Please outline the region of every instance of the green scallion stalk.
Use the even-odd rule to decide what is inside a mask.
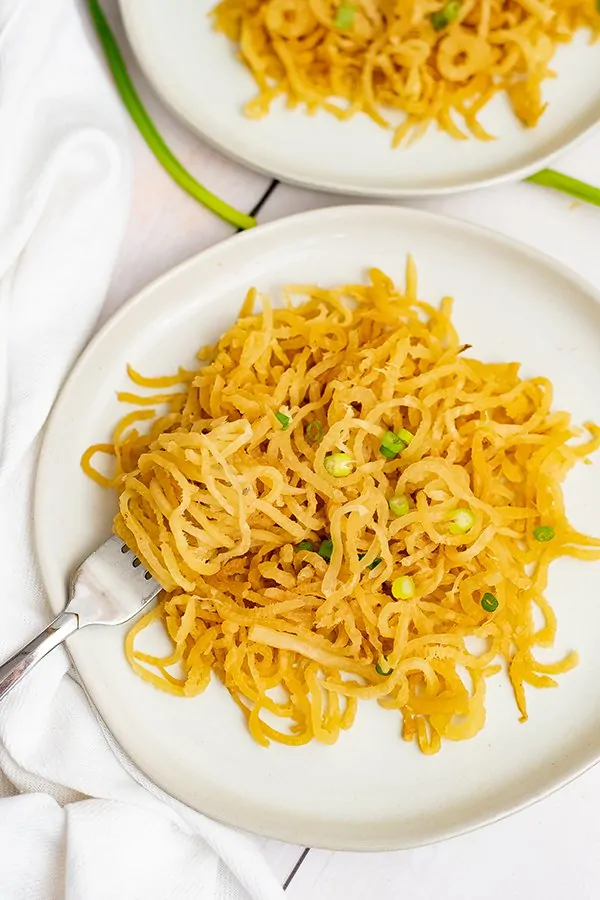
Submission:
[[[131,117],[148,146],[158,161],[177,184],[192,197],[224,220],[241,229],[247,229],[256,225],[256,220],[226,203],[196,181],[171,152],[145,109],[128,73],[126,65],[113,34],[104,15],[98,0],[88,0],[90,13],[118,91]]]
[[[333,22],[334,26],[341,29],[348,29],[352,28],[357,8],[354,4],[350,4],[342,2],[336,12]]]
[[[323,558],[328,561],[330,560],[333,552],[333,543],[331,539],[326,539],[322,541],[318,551],[318,554]]]
[[[457,18],[460,12],[461,4],[458,0],[449,0],[441,10],[435,12],[430,15],[430,20],[435,30],[441,30],[446,27]]]
[[[383,558],[377,557],[366,567],[370,570],[374,570],[382,561]],[[366,553],[359,553],[358,556],[359,560],[362,560],[366,555]]]
[[[447,514],[447,520],[451,522],[448,528],[449,532],[454,535],[464,534],[471,530],[477,520],[471,509],[467,508],[457,508]]]
[[[403,428],[402,427],[398,433],[398,437],[408,446],[414,438],[414,434],[407,429]]]
[[[401,517],[407,514],[410,509],[409,499],[404,493],[390,498],[389,503],[389,507],[392,513],[397,517]]]
[[[348,454],[344,453],[333,453],[326,456],[324,460],[324,467],[328,474],[337,478],[346,477],[352,473],[355,462],[353,458]]]
[[[379,659],[375,665],[376,672],[381,676],[387,677],[392,674],[393,669],[386,666],[386,670],[384,670],[384,666],[387,662],[387,657],[383,656],[381,659],[383,660],[383,664]]]
[[[313,545],[311,541],[307,540],[303,540],[297,545],[296,549],[299,551],[313,551]]]
[[[388,459],[393,459],[403,450],[408,446],[409,441],[405,440],[401,435],[391,431],[385,431],[381,438],[380,453]],[[414,435],[404,429],[400,430],[410,436],[410,441]]]
[[[537,526],[533,531],[533,535],[536,541],[541,542],[547,542],[552,540],[555,536],[555,530],[550,526]]]
[[[320,422],[316,420],[313,420],[306,424],[305,431],[306,439],[311,443],[318,443],[322,439],[323,433],[323,428]]]
[[[401,576],[395,579],[392,583],[392,594],[395,599],[409,599],[413,597],[415,593],[415,584],[413,578],[407,575],[408,576]]]
[[[600,207],[600,188],[595,187],[551,169],[544,169],[530,176],[526,180],[533,183],[560,191],[578,199]]]
[[[484,610],[488,612],[493,612],[499,607],[499,602],[495,595],[489,592],[485,592],[481,600],[481,604]]]
[[[284,413],[279,411],[274,414],[276,418],[280,423],[284,432],[287,429],[290,423],[290,417]]]

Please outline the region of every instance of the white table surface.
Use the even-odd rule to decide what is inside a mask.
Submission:
[[[444,900],[494,900],[510,896],[516,900],[563,900],[597,900],[600,896],[599,868],[600,816],[595,815],[600,795],[600,766],[549,799],[503,822],[450,842],[413,851],[372,854],[333,853],[257,839],[291,900],[369,900],[373,898],[431,900],[431,877],[424,881],[418,874],[436,868],[440,893]],[[132,126],[131,131],[134,165],[134,189],[130,220],[103,313],[105,319],[138,290],[176,264],[234,233],[232,228],[212,215],[179,189],[162,170]],[[520,183],[409,204],[480,224],[516,238],[560,259],[600,288],[600,209],[574,202],[571,198],[530,184]],[[235,164],[204,145],[161,105],[141,76],[126,44],[116,9],[116,0],[108,0],[105,5],[143,100],[174,153],[202,183],[240,209],[250,211],[272,186],[271,180]],[[258,214],[259,223],[322,206],[357,202],[340,196],[322,194],[281,184],[275,186]],[[554,167],[572,176],[600,185],[600,133],[554,163]],[[563,820],[567,794],[569,814],[585,822],[590,841],[571,841],[569,825]],[[479,882],[473,883],[472,873],[478,859],[489,858],[492,844],[497,854],[497,864],[486,876],[477,868]],[[535,840],[542,824],[543,839]]]

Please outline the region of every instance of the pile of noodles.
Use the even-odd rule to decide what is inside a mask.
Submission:
[[[459,123],[480,140],[492,139],[478,120],[478,114],[496,92],[506,92],[516,116],[527,126],[535,126],[545,108],[541,93],[544,80],[554,75],[549,66],[558,44],[570,41],[577,29],[588,28],[594,40],[600,33],[600,11],[595,0],[455,0],[453,21],[436,30],[433,23],[448,7],[448,0],[222,0],[213,11],[216,27],[239,45],[240,57],[250,70],[259,87],[259,95],[244,107],[250,118],[265,117],[274,98],[283,95],[291,107],[302,103],[311,114],[322,108],[343,120],[363,111],[385,129],[392,127],[394,147],[406,137],[417,140],[433,121],[455,139],[467,138]],[[397,125],[390,123],[390,110],[404,114]],[[340,8],[350,19],[338,26]]]
[[[520,379],[518,363],[486,363],[467,357],[450,320],[452,300],[444,297],[438,310],[417,298],[416,271],[409,259],[404,290],[376,269],[370,272],[370,282],[326,290],[310,284],[287,288],[284,308],[276,308],[262,295],[262,312],[254,312],[257,294],[250,290],[237,321],[215,346],[201,351],[199,369],[149,380],[129,370],[135,384],[161,393],[118,396],[141,408],[122,419],[110,444],[93,446],[83,457],[84,470],[120,495],[115,530],[165,588],[157,607],[134,625],[126,641],[126,653],[136,673],[177,696],[194,696],[205,689],[214,671],[247,716],[250,732],[259,743],[333,742],[353,722],[359,697],[401,712],[405,739],[416,738],[424,753],[436,752],[443,737],[456,740],[472,736],[485,724],[485,680],[506,662],[521,717],[526,718],[525,685],[555,686],[552,676],[575,665],[575,654],[549,665],[536,661],[534,648],[552,645],[557,621],[544,595],[550,562],[555,558],[600,559],[600,541],[575,532],[565,516],[561,483],[571,466],[600,446],[600,429],[591,423],[583,443],[570,442],[578,433],[566,412],[551,411],[552,386],[545,378]],[[165,659],[147,654],[134,643],[140,632],[157,619],[164,623],[174,649]],[[415,438],[392,460],[381,454],[382,433],[406,428]],[[350,475],[333,477],[323,463],[331,451],[347,453],[355,461]],[[475,523],[467,533],[452,534],[448,514],[462,507],[472,511]],[[114,477],[101,476],[90,464],[99,449],[117,457]],[[416,591],[411,599],[394,599],[390,583],[403,573],[412,577]],[[407,514],[397,517],[387,502],[401,492],[411,499]],[[540,544],[532,532],[541,525],[554,529],[554,539]],[[487,591],[498,600],[497,610],[488,613],[480,601]],[[323,539],[333,542],[329,561],[316,552]],[[139,434],[133,423],[151,418],[149,433]],[[157,418],[154,407],[165,402],[169,411]],[[312,550],[298,548],[301,541],[311,541]]]

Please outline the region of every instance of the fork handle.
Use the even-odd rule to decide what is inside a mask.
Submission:
[[[61,643],[79,627],[78,616],[74,613],[63,612],[52,621],[44,630],[18,651],[0,667],[0,702],[13,687],[44,657],[53,649]]]

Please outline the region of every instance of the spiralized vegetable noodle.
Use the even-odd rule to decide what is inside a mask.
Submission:
[[[418,298],[416,269],[409,259],[404,289],[374,268],[367,283],[326,289],[313,285],[288,286],[281,309],[250,289],[238,319],[214,347],[200,351],[201,367],[166,378],[144,378],[130,368],[138,392],[118,395],[138,408],[118,424],[111,443],[90,448],[81,460],[86,473],[118,492],[119,508],[113,528],[165,588],[158,605],[131,628],[126,641],[126,654],[135,672],[158,687],[184,698],[201,693],[215,672],[243,711],[254,739],[266,746],[270,740],[297,745],[315,739],[330,744],[353,723],[359,698],[401,713],[403,738],[416,740],[424,753],[437,752],[443,739],[458,740],[473,736],[484,726],[486,680],[506,665],[521,719],[527,719],[525,686],[555,687],[555,676],[576,664],[576,653],[549,664],[536,660],[536,649],[553,645],[557,621],[545,594],[549,565],[557,557],[600,560],[600,541],[577,532],[566,518],[561,484],[570,468],[600,446],[600,428],[589,422],[586,437],[565,412],[552,411],[552,385],[543,377],[521,379],[518,363],[484,363],[468,355],[451,322],[452,300],[445,296],[438,309]],[[163,622],[173,650],[163,659],[143,650],[138,637],[152,622]],[[95,452],[113,454],[117,467],[110,479],[91,466]],[[138,421],[150,420],[148,433],[138,433]],[[156,406],[167,403],[167,412],[156,415]]]
[[[239,55],[257,82],[259,94],[245,105],[245,115],[255,119],[265,117],[274,99],[282,95],[290,106],[304,105],[310,114],[322,109],[344,120],[362,111],[380,126],[393,129],[392,145],[420,137],[432,122],[456,139],[464,140],[469,133],[482,140],[494,139],[479,122],[478,114],[496,93],[505,92],[516,116],[526,126],[535,126],[546,107],[541,93],[544,80],[555,76],[550,65],[558,44],[569,42],[579,28],[588,28],[594,41],[600,32],[600,11],[595,0],[384,0],[222,0],[213,11],[215,26],[239,46]]]

